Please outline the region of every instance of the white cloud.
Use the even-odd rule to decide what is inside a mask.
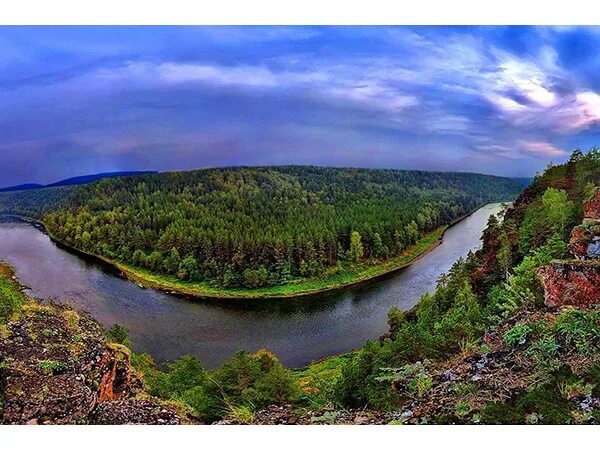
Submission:
[[[530,154],[546,158],[555,157],[562,157],[568,155],[568,152],[558,148],[546,142],[540,141],[523,141],[522,145],[525,151]]]
[[[265,67],[257,66],[237,66],[229,67],[210,65],[186,64],[165,63],[158,66],[157,70],[160,78],[165,81],[171,83],[194,82],[203,82],[225,86],[229,85],[263,87],[272,87],[278,84],[277,76]]]

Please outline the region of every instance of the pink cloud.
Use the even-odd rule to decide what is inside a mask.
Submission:
[[[527,142],[522,142],[522,145],[525,151],[531,154],[536,156],[549,157],[560,157],[564,156],[569,153],[552,145],[546,142],[538,141],[529,141]]]

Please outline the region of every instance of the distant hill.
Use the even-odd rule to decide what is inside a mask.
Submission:
[[[23,184],[11,187],[1,188],[0,192],[20,191],[61,186],[78,185],[90,183],[101,179],[125,176],[144,175],[158,173],[155,171],[118,171],[116,172],[110,172],[79,176],[66,179],[46,185],[31,183]]]
[[[533,178],[521,177],[511,177],[513,178],[509,178],[518,184],[524,187],[526,187],[530,185],[533,181]]]
[[[188,281],[202,282],[224,288],[267,288],[286,285],[289,279],[307,279],[330,271],[345,279],[361,271],[362,267],[398,257],[423,237],[490,202],[512,201],[522,190],[522,186],[511,179],[471,173],[451,173],[381,169],[334,168],[310,166],[277,166],[221,168],[117,178],[76,187],[76,196],[51,209],[53,192],[39,203],[45,208],[44,222],[51,234],[64,243],[87,252],[122,261],[160,275]],[[24,208],[24,200],[5,202],[0,195],[0,212],[3,205]]]
[[[0,192],[19,191],[23,190],[27,190],[43,188],[44,186],[40,184],[28,183],[27,184],[23,184],[19,185],[0,189]]]

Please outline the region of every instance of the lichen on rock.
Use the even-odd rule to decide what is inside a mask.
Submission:
[[[145,395],[140,381],[131,368],[129,351],[126,347],[106,342],[103,328],[91,318],[64,307],[52,305],[41,305],[32,301],[23,308],[22,316],[7,325],[7,333],[0,340],[0,424],[46,424],[103,423],[101,419],[111,417],[109,423],[115,423],[115,414],[107,415],[106,411],[121,411],[118,415],[122,423],[179,423],[178,413],[152,399],[136,400]],[[136,412],[136,404],[142,409]]]
[[[538,270],[538,274],[545,291],[545,301],[546,305],[553,307],[565,305],[571,305],[581,307],[589,307],[593,305],[600,304],[600,264],[594,261],[562,261],[552,263]]]

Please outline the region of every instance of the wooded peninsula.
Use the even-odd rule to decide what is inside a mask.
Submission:
[[[119,268],[125,275],[143,285],[204,297],[284,297],[319,292],[373,278],[404,266],[437,243],[448,225],[486,203],[512,200],[522,188],[515,180],[480,174],[316,167],[312,166],[280,166],[272,167],[210,169],[142,175],[105,179],[85,185],[0,193],[0,212],[35,218],[43,222],[48,232],[55,240],[81,252],[97,256]]]

